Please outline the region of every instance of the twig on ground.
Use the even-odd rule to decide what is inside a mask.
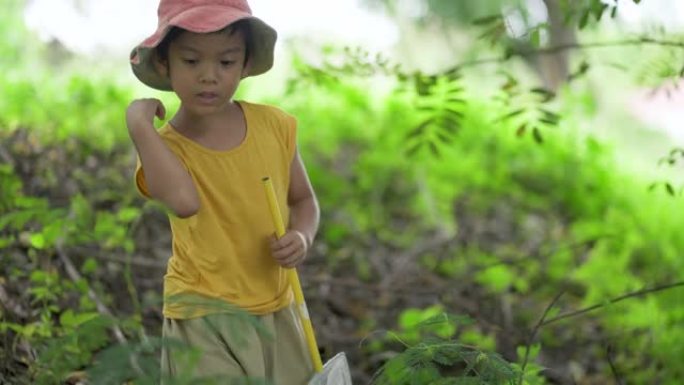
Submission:
[[[56,244],[56,253],[64,265],[68,276],[75,282],[81,281],[83,279],[71,260],[64,250],[60,240]],[[113,313],[109,309],[99,298],[93,290],[88,286],[88,296],[95,302],[98,312],[107,316],[113,317]],[[113,325],[112,329],[118,342],[125,344],[127,340],[121,329],[117,325]]]
[[[397,256],[395,260],[396,262],[391,272],[383,278],[379,286],[381,288],[389,288],[397,279],[400,275],[406,271],[411,261],[415,261],[420,256],[430,251],[434,251],[443,247],[454,240],[453,235],[444,234],[440,234],[425,242],[418,244],[412,249]]]
[[[26,310],[12,298],[9,295],[2,284],[0,284],[0,303],[2,307],[10,311],[20,318],[28,318],[30,313]]]

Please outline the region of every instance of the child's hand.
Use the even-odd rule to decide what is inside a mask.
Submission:
[[[148,124],[152,124],[155,116],[161,119],[163,119],[165,115],[165,108],[160,100],[152,98],[145,99],[138,99],[131,102],[128,107],[126,113],[126,121],[129,131],[135,130],[138,127]]]
[[[308,246],[304,235],[299,231],[290,229],[279,239],[277,239],[272,235],[270,244],[272,255],[281,266],[287,268],[293,268],[300,264],[306,257],[308,249]]]

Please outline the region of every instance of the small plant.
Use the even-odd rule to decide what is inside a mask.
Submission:
[[[404,312],[400,318],[401,331],[387,333],[390,337],[403,345],[406,349],[386,362],[376,375],[372,383],[380,385],[406,385],[462,384],[493,385],[516,384],[519,377],[519,370],[497,354],[483,351],[476,347],[462,343],[453,337],[459,325],[470,322],[468,318],[450,315],[442,312],[416,323],[413,322],[435,312],[436,308],[432,307],[421,312],[415,309]],[[403,335],[418,343],[409,343],[401,338]]]

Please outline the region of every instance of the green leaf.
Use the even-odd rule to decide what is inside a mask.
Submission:
[[[95,272],[97,270],[98,264],[96,260],[91,257],[86,259],[81,268],[82,273],[87,274]]]
[[[464,99],[456,97],[451,97],[446,100],[446,102],[449,104],[453,104],[462,105],[466,104],[466,101]]]
[[[590,10],[589,9],[585,9],[582,13],[581,17],[580,18],[578,26],[580,30],[585,28],[588,23],[589,18],[590,14]]]
[[[675,190],[672,184],[670,183],[666,183],[665,186],[668,193],[669,194],[672,196],[675,196],[676,194]]]
[[[495,15],[490,15],[478,18],[474,20],[473,20],[472,24],[475,25],[487,25],[502,20],[502,16],[499,14],[493,14]]]
[[[416,110],[423,112],[434,113],[437,109],[435,106],[428,104],[424,105],[422,105],[417,107]]]
[[[596,20],[599,21],[601,20],[605,12],[605,11],[609,6],[610,5],[601,2],[597,2],[593,4],[593,10]]]
[[[138,208],[134,207],[125,207],[118,212],[118,219],[122,221],[127,223],[132,221],[140,216],[140,211]]]
[[[407,156],[411,157],[416,155],[419,150],[420,150],[424,143],[423,141],[419,141],[408,148],[406,152]]]
[[[480,271],[476,274],[475,279],[476,281],[485,285],[495,292],[500,293],[507,291],[512,284],[516,276],[512,270],[508,266],[502,265],[496,265]]]
[[[15,240],[14,237],[10,236],[11,237],[0,237],[0,249],[2,249],[6,248],[10,246],[14,243]]]
[[[530,91],[531,93],[539,95],[542,97],[542,102],[545,103],[555,98],[556,94],[553,92],[544,88],[532,88]]]
[[[510,112],[496,119],[495,122],[500,122],[511,119],[512,118],[520,115],[525,112],[525,108],[521,108]]]
[[[438,131],[436,134],[440,142],[444,144],[449,144],[453,143],[454,140],[452,136],[448,135],[441,131]]]
[[[433,156],[438,157],[440,156],[440,152],[439,149],[434,141],[431,141],[428,143],[429,147],[429,148]]]
[[[530,361],[534,361],[538,357],[541,350],[541,344],[537,343],[536,344],[532,344],[530,347],[528,359]]]
[[[68,328],[75,328],[87,322],[99,317],[101,315],[96,312],[91,312],[75,314],[70,308],[60,315],[60,323],[63,327]]]
[[[36,283],[43,283],[47,281],[48,281],[49,277],[47,273],[43,270],[33,270],[35,271],[31,272],[30,278],[29,278],[31,282]]]
[[[457,134],[460,127],[459,121],[455,119],[450,116],[445,116],[443,119],[443,125],[440,127],[445,131],[447,131],[449,135],[454,136]]]
[[[610,18],[615,19],[617,15],[618,8],[617,6],[613,6],[611,10]]]
[[[534,127],[533,131],[533,135],[534,139],[537,143],[542,144],[544,140],[543,141],[543,137],[538,127]]]
[[[29,239],[31,246],[32,247],[36,249],[41,250],[44,248],[46,243],[44,235],[41,233],[35,233],[30,235]]]
[[[541,34],[539,29],[535,27],[530,34],[530,43],[531,43],[533,47],[538,48],[541,46]]]
[[[516,136],[521,137],[524,135],[527,129],[528,125],[527,123],[524,123],[520,125],[516,131]]]
[[[439,316],[443,312],[443,308],[439,305],[435,305],[425,309],[411,308],[404,310],[401,314],[399,318],[399,327],[405,330],[408,330],[420,325],[422,322],[433,319],[433,318]]]
[[[459,120],[464,118],[464,113],[462,112],[449,107],[448,107],[444,109],[445,114],[448,116],[453,118]]]
[[[422,135],[427,127],[429,125],[433,122],[432,118],[426,120],[421,123],[416,127],[409,132],[406,136],[406,139],[412,139]]]
[[[542,118],[540,118],[540,121],[542,121],[548,124],[553,125],[557,125],[561,118],[562,117],[558,114],[553,112],[542,108],[538,111],[542,114]]]

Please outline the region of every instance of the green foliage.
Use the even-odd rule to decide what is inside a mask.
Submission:
[[[496,98],[501,104],[504,114],[497,119],[495,123],[505,122],[509,124],[513,124],[517,126],[516,135],[521,136],[531,133],[534,140],[538,143],[543,143],[543,137],[542,133],[544,130],[558,126],[561,119],[559,114],[552,111],[549,105],[554,100],[556,95],[551,91],[541,88],[533,88],[529,90],[522,90],[518,80],[510,74],[505,73],[506,81],[501,87],[501,92]]]
[[[34,344],[40,342],[39,356],[33,368],[36,384],[51,384],[60,383],[70,373],[75,369],[90,365],[94,353],[110,344],[108,330],[112,323],[110,319],[106,318],[95,312],[74,313],[70,309],[60,315],[60,326],[56,326],[55,334],[42,341],[37,341],[30,339]]]
[[[524,363],[524,371],[522,366],[526,356],[525,351],[528,351],[528,346],[519,346],[517,349],[517,355],[518,359],[517,363],[513,364],[513,367],[519,371],[520,375],[518,384],[531,385],[543,385],[547,383],[543,376],[544,367],[534,362],[538,357],[541,350],[541,345],[535,344],[529,347],[529,353],[527,356],[527,362]]]
[[[456,343],[427,341],[408,348],[405,352],[386,363],[379,377],[374,383],[381,384],[468,384],[491,385],[516,384],[516,371],[498,356],[473,350]],[[460,373],[452,375],[443,375],[442,371]]]
[[[447,146],[452,143],[457,133],[464,115],[462,111],[465,101],[463,97],[464,86],[460,83],[461,75],[456,72],[441,76],[429,76],[421,74],[412,75],[413,90],[409,91],[413,97],[413,101],[418,116],[424,116],[423,120],[406,135],[407,149],[407,155],[412,156],[422,149],[427,149],[435,156],[439,156],[441,146]],[[405,83],[409,79],[402,78]]]
[[[399,321],[400,330],[393,336],[405,343],[413,345],[421,341],[427,335],[435,335],[441,338],[446,339],[450,338],[456,333],[456,323],[453,318],[443,312],[443,307],[439,305],[435,305],[425,309],[405,309],[401,314]]]
[[[65,276],[59,273],[52,259],[66,248],[101,245],[100,252],[122,248],[132,251],[133,245],[127,230],[139,216],[139,209],[130,208],[114,209],[102,204],[103,200],[112,199],[111,194],[104,198],[95,194],[89,195],[87,200],[81,193],[74,194],[68,202],[56,205],[48,196],[28,194],[30,190],[58,189],[58,168],[41,169],[43,159],[53,161],[56,167],[63,160],[52,147],[72,144],[90,135],[82,131],[61,139],[44,132],[45,140],[35,135],[24,136],[25,130],[0,130],[4,151],[5,145],[15,154],[21,154],[26,162],[33,162],[35,169],[23,165],[19,169],[6,164],[0,167],[0,238],[3,284],[24,286],[25,291],[16,307],[30,306],[31,312],[16,310],[21,319],[4,312],[0,321],[0,333],[15,341],[7,349],[18,346],[29,346],[30,350],[19,353],[9,352],[9,357],[25,362],[28,367],[28,382],[38,384],[60,384],[71,373],[91,364],[96,353],[111,344],[110,329],[120,323],[134,329],[140,328],[140,321],[116,320],[100,314],[92,298],[92,293],[102,290],[97,283],[91,283],[88,278],[97,275],[100,268],[96,259],[86,259],[79,272],[84,276]],[[38,178],[44,185],[33,183],[26,187],[18,173],[26,169],[39,173],[45,171],[47,178]],[[84,182],[83,189],[95,191],[104,178],[99,178],[93,183]],[[79,169],[74,169],[69,177],[78,180]],[[90,137],[92,146],[96,146],[97,138]],[[92,156],[85,151],[91,146],[83,146],[86,156]],[[75,158],[84,154],[70,153]],[[36,155],[45,149],[42,157]],[[37,119],[34,124],[43,124]],[[63,259],[56,266],[62,265]]]
[[[642,37],[646,41],[659,38],[668,43],[663,43],[662,46],[646,48],[645,55],[637,60],[635,68],[635,79],[638,84],[655,89],[657,91],[668,95],[677,90],[677,80],[684,76],[684,43],[682,43],[684,36],[680,35],[666,35],[663,33],[655,33],[648,38]]]
[[[612,18],[616,18],[620,5],[620,1],[610,2],[606,2],[599,0],[560,0],[559,4],[565,18],[565,22],[569,24],[573,24],[577,25],[579,29],[583,29],[592,21],[599,22],[607,14]],[[642,0],[632,0],[632,3],[639,4]]]
[[[54,272],[35,270],[30,275],[29,280],[31,285],[28,291],[32,302],[40,312],[33,322],[21,323],[4,320],[0,321],[0,332],[4,333],[13,332],[17,341],[27,341],[36,351],[37,357],[30,367],[30,373],[36,384],[58,384],[73,370],[89,364],[95,351],[109,345],[108,327],[112,324],[111,320],[102,316],[84,302],[74,310],[70,309],[64,310],[62,304],[65,297],[74,292],[83,292],[84,286],[79,287],[70,281],[66,281]],[[81,284],[88,286],[84,280]]]
[[[462,324],[466,318],[450,316],[440,312],[439,307],[431,307],[421,312],[416,309],[406,310],[400,318],[400,326],[405,331],[390,334],[407,348],[385,363],[374,380],[373,384],[469,384],[492,385],[515,384],[518,376],[517,370],[496,354],[485,352],[471,346],[465,345],[452,338],[458,324]],[[406,334],[406,330],[417,331],[433,330],[434,334],[421,336]],[[410,339],[401,339],[402,334]]]
[[[40,135],[42,144],[65,143],[70,138],[77,137],[98,149],[111,149],[115,143],[120,143],[127,138],[123,110],[132,97],[132,91],[106,80],[94,80],[77,75],[73,75],[65,79],[58,77],[52,78],[51,74],[42,73],[28,78],[0,77],[0,91],[4,96],[0,101],[0,111],[4,112],[0,118],[0,130],[13,130],[20,127],[31,127],[34,132]]]
[[[648,182],[620,170],[609,148],[594,138],[573,133],[572,128],[580,119],[565,113],[573,108],[542,89],[525,90],[518,84],[502,88],[502,93],[517,86],[524,112],[502,112],[502,101],[482,102],[468,89],[462,91],[460,127],[450,143],[442,145],[437,159],[429,153],[415,155],[409,162],[398,150],[409,147],[405,137],[424,121],[414,102],[420,95],[421,87],[404,87],[400,93],[386,94],[384,104],[363,103],[354,86],[328,81],[318,86],[323,92],[310,88],[304,101],[296,97],[287,100],[286,107],[302,117],[302,148],[308,159],[316,159],[309,167],[323,206],[340,208],[335,217],[323,219],[343,235],[334,234],[330,240],[362,238],[368,233],[387,234],[387,226],[398,231],[396,218],[418,218],[401,233],[405,240],[417,239],[420,230],[434,224],[459,229],[459,224],[453,216],[454,203],[466,198],[468,203],[462,210],[483,216],[505,203],[523,236],[510,245],[492,245],[483,250],[464,251],[448,259],[424,256],[424,264],[455,280],[472,278],[495,293],[520,293],[535,298],[547,297],[561,286],[578,284],[581,289],[571,304],[579,307],[658,282],[675,282],[684,270],[676,251],[684,248],[675,232],[683,226],[681,202],[666,195],[647,191]],[[653,320],[664,336],[678,336],[674,324],[681,322],[680,311],[672,311],[677,293],[654,294],[655,300],[637,299],[606,309],[597,317],[617,333],[629,333],[630,338],[619,338],[620,350],[643,353],[671,369],[673,382],[678,371],[674,356],[656,347],[672,343],[654,339],[646,326]],[[544,142],[523,140],[516,134],[525,123],[545,129]],[[542,383],[543,369],[531,361],[524,372],[527,383]],[[643,354],[621,355],[616,364],[622,367],[636,367]],[[525,251],[515,245],[542,241],[538,248]],[[406,186],[419,186],[406,199],[398,179]],[[542,346],[555,343],[553,335],[542,334]],[[551,102],[556,112],[544,113],[538,106]],[[634,307],[629,313],[633,323],[625,322],[625,308]],[[385,191],[393,192],[382,199],[370,199]],[[435,374],[430,367],[415,376]],[[370,179],[372,185],[359,185],[356,181]],[[389,237],[385,239],[401,245],[403,240]],[[316,131],[307,136],[306,127],[316,127]],[[347,215],[358,220],[339,221]],[[344,163],[337,164],[331,159],[345,159]],[[350,184],[347,180],[346,175],[355,175]],[[381,201],[382,212],[374,211]],[[354,202],[364,202],[363,210]],[[642,314],[656,314],[653,319]],[[382,156],[383,162],[372,161]],[[328,130],[324,127],[343,127]]]

